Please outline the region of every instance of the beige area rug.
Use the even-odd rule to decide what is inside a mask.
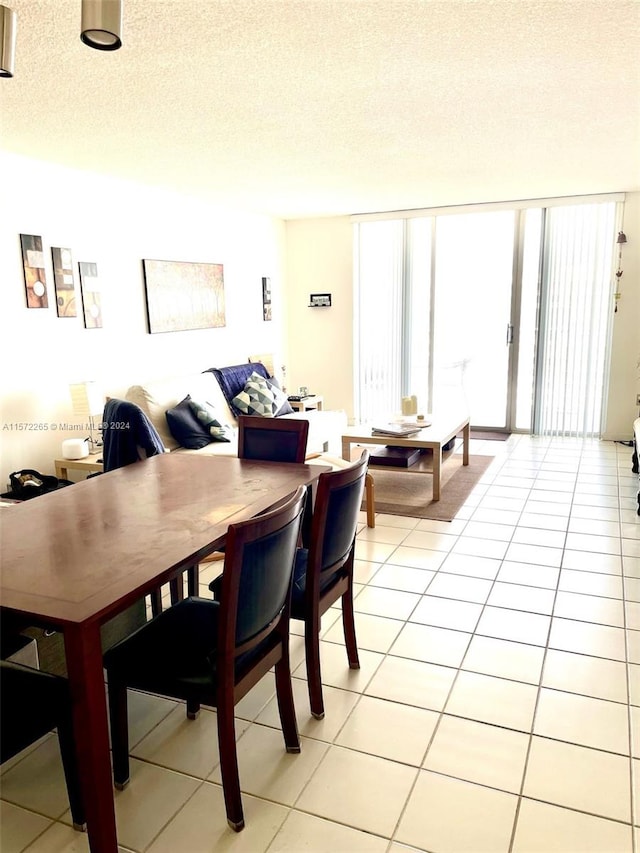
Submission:
[[[372,471],[375,487],[375,512],[446,521],[452,520],[495,457],[471,454],[468,466],[462,466],[462,454],[454,454],[444,461],[441,472],[441,500],[433,502],[432,497],[432,476],[428,474],[418,474],[381,470]]]

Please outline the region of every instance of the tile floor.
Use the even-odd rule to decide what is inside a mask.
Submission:
[[[338,610],[329,611],[323,623],[322,657],[326,718],[318,722],[309,717],[300,633],[292,638],[298,720],[303,741],[301,755],[284,754],[271,679],[265,679],[238,707],[238,749],[247,828],[236,836],[226,826],[218,769],[214,711],[204,711],[196,722],[189,722],[177,702],[141,694],[132,695],[132,780],[128,789],[115,795],[120,850],[159,853],[222,851],[339,853],[421,851],[440,853],[640,853],[640,533],[630,449],[619,444],[511,436],[507,442],[472,442],[472,452],[494,454],[496,459],[452,523],[379,515],[375,530],[361,526],[357,542],[357,627],[362,669],[347,669]],[[1,853],[68,853],[88,850],[86,836],[72,831],[54,734],[2,767]]]

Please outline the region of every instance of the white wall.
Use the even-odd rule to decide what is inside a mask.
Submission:
[[[353,271],[352,226],[348,217],[288,222],[286,228],[287,250],[287,332],[292,364],[290,387],[304,383],[323,394],[333,408],[343,408],[353,418]],[[631,439],[633,419],[639,415],[635,400],[640,388],[640,193],[627,193],[623,225],[628,241],[623,250],[622,296],[613,323],[612,354],[609,381],[609,401],[603,438],[611,440]],[[332,292],[333,306],[326,309],[307,309],[309,294],[313,292]]]
[[[128,386],[144,380],[246,361],[253,352],[284,352],[283,338],[284,322],[283,291],[285,225],[281,221],[225,209],[215,209],[193,199],[0,153],[0,336],[2,360],[0,394],[0,491],[4,491],[10,471],[30,467],[53,474],[53,459],[60,456],[61,440],[77,434],[52,429],[51,424],[83,422],[72,414],[68,388],[69,382],[98,379],[107,395],[121,396]],[[146,259],[223,263],[226,305],[226,328],[149,335],[147,331],[142,262]],[[76,274],[78,261],[96,262],[102,290],[103,329],[85,329],[81,318],[57,318],[51,256],[51,246],[71,248]],[[27,309],[19,234],[42,235],[50,306],[46,309]],[[271,277],[274,321],[263,322],[261,277]],[[19,430],[18,424],[32,425]]]

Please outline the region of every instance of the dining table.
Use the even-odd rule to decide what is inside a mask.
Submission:
[[[163,584],[176,581],[223,542],[230,523],[243,521],[269,509],[296,490],[300,484],[311,486],[329,466],[255,461],[172,451],[82,481],[16,505],[0,513],[0,607],[36,625],[62,631],[72,703],[74,732],[90,849],[95,853],[117,853],[117,838],[100,628],[102,624]]]

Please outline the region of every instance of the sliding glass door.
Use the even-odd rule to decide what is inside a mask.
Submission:
[[[616,218],[620,216],[619,196],[569,205],[561,202],[506,208],[438,212],[358,221],[355,226],[356,362],[356,414],[361,422],[399,413],[402,397],[416,395],[421,412],[433,411],[452,400],[465,404],[474,427],[553,434],[598,435],[606,398],[606,380],[612,316],[612,281]]]
[[[515,211],[506,210],[489,213],[462,214],[438,217],[436,225],[436,244],[433,366],[434,378],[434,404],[438,405],[438,395],[449,393],[450,386],[460,383],[474,426],[504,429],[507,425],[510,355],[510,346],[513,339],[511,316],[515,222]]]

